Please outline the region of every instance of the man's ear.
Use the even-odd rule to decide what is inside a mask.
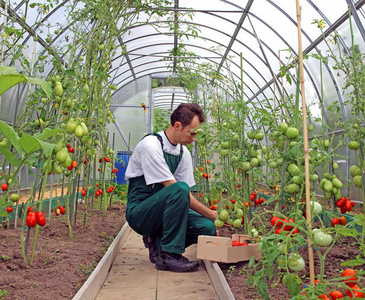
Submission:
[[[181,130],[182,128],[182,123],[178,121],[176,121],[174,125],[174,129],[177,131]]]

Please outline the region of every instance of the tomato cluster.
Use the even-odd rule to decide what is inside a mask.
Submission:
[[[39,226],[43,226],[46,224],[46,220],[42,212],[35,212],[32,207],[28,207],[27,212],[26,224],[29,228],[34,227],[38,224]]]
[[[55,210],[55,215],[57,216],[61,214],[64,215],[65,213],[66,212],[64,207],[60,206],[58,206]]]
[[[261,198],[255,198],[257,197],[257,193],[253,192],[252,194],[251,192],[250,199],[253,203],[254,201],[254,204],[257,205],[255,206],[260,205],[266,201],[265,199]]]
[[[112,173],[116,173],[114,174],[118,173],[118,169],[117,168],[113,168],[112,171]]]
[[[114,188],[115,187],[111,186],[107,189],[107,193],[109,193],[113,192]]]
[[[293,230],[292,234],[291,233],[292,236],[298,233],[298,229],[296,227],[293,231],[294,226],[295,222],[292,218],[286,219],[287,218],[281,219],[279,217],[273,216],[275,217],[272,217],[270,222],[273,227],[276,227],[275,234],[279,234],[284,233],[287,235]]]
[[[67,144],[68,153],[69,152],[74,154],[75,152],[75,148],[70,145],[72,144]]]
[[[341,197],[340,199],[336,201],[336,205],[339,209],[340,208],[341,213],[343,213],[343,214],[352,210],[352,209],[355,205],[355,204],[349,197],[345,198],[346,197]]]
[[[334,227],[336,226],[334,225],[345,225],[347,224],[347,220],[345,216],[342,216],[339,218],[334,217],[331,222],[331,226]]]
[[[232,247],[241,246],[248,246],[248,243],[244,242],[240,243],[240,242],[236,240],[232,240]]]

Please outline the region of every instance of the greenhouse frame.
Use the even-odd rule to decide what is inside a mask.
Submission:
[[[171,114],[181,103],[199,103],[207,120],[198,128],[197,141],[187,146],[191,153],[196,185],[192,189],[203,204],[219,213],[226,209],[232,219],[239,208],[247,217],[236,226],[248,235],[256,218],[255,213],[261,206],[251,199],[252,193],[261,190],[267,206],[281,214],[286,210],[295,216],[299,213],[313,214],[313,202],[321,204],[321,212],[328,211],[330,221],[358,209],[360,216],[365,214],[365,185],[364,145],[365,135],[365,0],[199,0],[104,0],[1,0],[0,130],[0,180],[4,187],[0,193],[0,218],[4,227],[25,217],[24,209],[39,202],[43,190],[62,188],[62,199],[68,199],[63,205],[76,217],[78,196],[82,189],[93,199],[98,182],[105,191],[113,185],[129,185],[124,176],[128,162],[138,143],[148,134],[168,129]],[[113,189],[97,198],[104,215],[113,198]],[[20,194],[26,194],[30,197],[22,203],[18,201]],[[330,228],[324,212],[323,226]],[[226,220],[218,220],[216,227],[222,227]],[[47,212],[58,208],[51,205],[52,195]],[[365,221],[355,218],[356,227]],[[14,208],[11,217],[7,210],[10,206]],[[349,201],[347,210],[340,203]]]

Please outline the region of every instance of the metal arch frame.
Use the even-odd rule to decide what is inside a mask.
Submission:
[[[266,82],[266,79],[262,77],[262,75],[257,70],[254,66],[252,66],[250,62],[246,61],[249,65],[250,64],[255,71],[261,76],[264,82]],[[259,88],[259,86],[251,77],[246,71],[245,73],[252,82],[254,84]],[[118,77],[125,73],[129,71],[130,70],[125,70],[125,71],[118,75],[117,77]],[[150,62],[144,63],[144,65],[151,64],[149,63],[154,63],[157,61],[152,61]],[[131,77],[130,76],[125,78],[121,81],[119,83],[124,81]],[[248,85],[247,88],[251,91],[252,95],[254,93]],[[159,67],[155,67],[156,69],[161,68],[166,66],[157,66]],[[127,83],[123,84],[123,86],[128,83],[130,82],[129,80]],[[149,70],[153,70],[155,68],[150,68]],[[143,65],[138,65],[138,67],[142,66]],[[146,75],[142,75],[141,77],[145,76]],[[263,93],[266,98],[267,98],[264,93]],[[249,98],[247,95],[245,96],[248,98]],[[262,106],[261,102],[260,105]],[[233,62],[232,62],[232,63],[236,64]],[[144,71],[139,72],[140,73]]]

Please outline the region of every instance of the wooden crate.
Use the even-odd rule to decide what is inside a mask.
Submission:
[[[197,253],[197,259],[205,260],[209,260],[217,262],[230,263],[236,263],[242,261],[248,261],[253,256],[257,259],[261,259],[261,254],[258,249],[258,244],[249,244],[246,246],[238,246],[232,247],[232,241],[234,240],[239,241],[241,244],[249,239],[248,235],[234,234],[232,238],[211,236],[198,236]]]

